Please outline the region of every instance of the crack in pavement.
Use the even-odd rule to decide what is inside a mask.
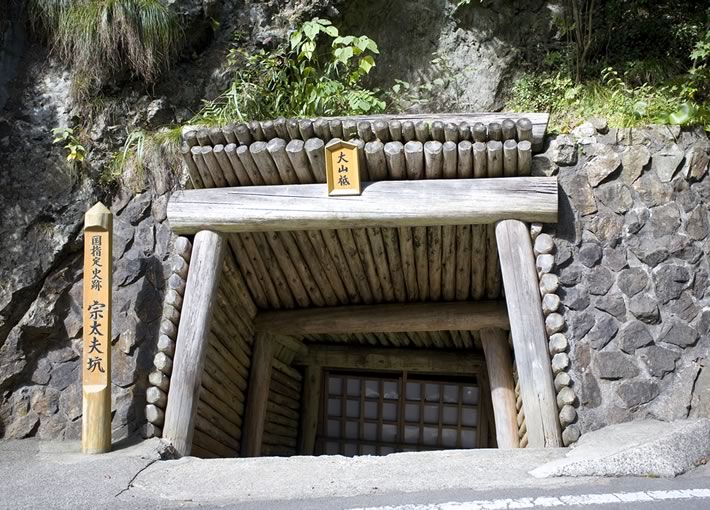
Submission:
[[[161,444],[152,452],[158,456],[150,460],[150,462],[137,471],[133,477],[129,481],[126,487],[114,495],[115,499],[120,496],[132,488],[134,483],[140,474],[157,462],[164,460],[168,460],[178,458],[175,449],[169,444]]]
[[[116,498],[123,494],[132,488],[133,484],[140,474],[154,464],[163,459],[159,458],[157,459],[153,459],[146,465],[137,471],[135,475],[130,479],[126,487],[114,495],[115,499]]]

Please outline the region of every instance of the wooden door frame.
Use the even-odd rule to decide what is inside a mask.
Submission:
[[[507,309],[528,432],[528,447],[561,447],[561,434],[534,257],[529,229],[524,221],[556,222],[558,209],[557,178],[512,177],[503,179],[454,179],[443,181],[382,181],[366,186],[362,195],[344,201],[322,197],[322,185],[262,186],[181,191],[174,194],[168,203],[168,218],[175,232],[196,234],[192,263],[186,286],[163,434],[183,456],[189,454],[210,323],[224,249],[223,235],[230,232],[346,228],[356,226],[417,226],[437,224],[448,225],[494,222]],[[247,399],[244,429],[253,438],[259,438],[264,425],[259,412],[250,412],[259,406],[255,395]],[[506,376],[498,411],[493,413],[510,422],[510,377]],[[481,311],[481,304],[474,303],[470,320],[478,321],[478,329],[501,328],[500,315],[493,324]],[[248,454],[258,454],[260,442],[255,439],[255,445],[243,447]],[[433,201],[433,187],[447,200]],[[265,219],[265,207],[276,207],[276,211]],[[268,380],[258,393],[268,392]],[[515,446],[511,437],[506,446]],[[479,322],[479,317],[486,317],[488,322]]]

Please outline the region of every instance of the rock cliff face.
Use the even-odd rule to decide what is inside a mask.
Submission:
[[[341,11],[343,23],[347,33],[366,34],[377,42],[381,52],[374,73],[375,83],[383,88],[391,87],[393,78],[407,81],[414,85],[433,86],[431,93],[423,93],[423,108],[439,111],[496,111],[501,109],[522,55],[528,56],[541,45],[549,44],[553,37],[552,22],[556,2],[538,0],[525,2],[515,1],[472,1],[465,5],[445,0],[398,0],[387,2],[372,0],[359,0],[342,3]]]

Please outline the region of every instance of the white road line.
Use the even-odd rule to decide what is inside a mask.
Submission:
[[[350,509],[354,510],[503,510],[598,505],[676,500],[710,499],[710,489],[688,489],[685,490],[651,491],[641,492],[625,492],[601,494],[567,495],[549,497],[484,500],[465,502],[450,502],[438,504],[409,504],[393,506],[384,506]]]

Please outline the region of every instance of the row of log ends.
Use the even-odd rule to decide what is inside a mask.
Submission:
[[[466,140],[476,142],[513,140],[533,142],[533,124],[528,117],[494,119],[484,122],[459,121],[454,117],[447,121],[447,116],[441,116],[442,120],[414,120],[380,119],[372,121],[352,119],[286,119],[282,117],[272,121],[253,121],[249,123],[231,124],[222,128],[205,128],[186,132],[183,139],[189,147],[225,145],[229,144],[246,145],[259,141],[266,142],[278,138],[288,141],[293,140],[305,141],[314,138],[329,140],[333,138],[350,139],[359,138],[365,142],[379,140],[383,142],[396,141],[404,143],[415,140],[423,143],[431,140],[442,142],[451,141],[455,143]]]
[[[206,458],[239,457],[240,453],[250,367],[251,367],[254,338],[253,322],[256,308],[229,247],[225,252],[223,268],[213,310],[206,355],[202,375],[191,449],[191,455]]]
[[[192,249],[191,241],[184,237],[178,237],[174,244],[174,254],[172,262],[171,273],[167,281],[163,312],[159,330],[159,335],[157,343],[157,352],[154,358],[154,367],[148,376],[149,384],[146,390],[146,415],[147,423],[144,437],[161,437],[167,403],[169,387],[178,329]]]
[[[510,138],[503,140],[475,141],[463,140],[459,141],[413,140],[405,142],[355,139],[360,156],[360,172],[362,181],[530,176],[532,171],[532,146],[530,141]],[[226,144],[189,146],[187,142],[182,145],[181,152],[194,188],[204,188],[291,184],[326,183],[324,152],[326,144],[322,138],[311,138],[306,141],[275,138],[267,142],[255,141],[247,145]],[[327,143],[337,143],[341,138],[332,138]]]

